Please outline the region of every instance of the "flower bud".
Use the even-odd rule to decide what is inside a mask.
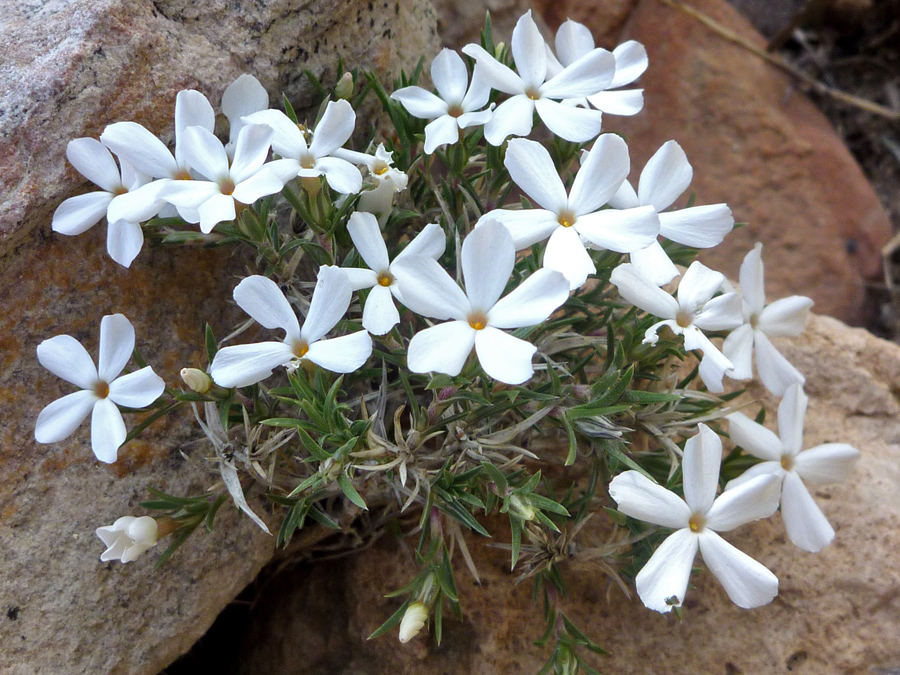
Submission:
[[[495,45],[494,53],[494,57],[499,60],[505,47],[505,43],[501,41]]]
[[[349,99],[352,95],[354,91],[354,83],[352,74],[349,71],[344,73],[336,85],[334,91],[338,99]]]
[[[158,533],[158,525],[152,517],[146,516],[137,517],[125,516],[115,521],[113,525],[96,529],[96,534],[108,548],[101,556],[101,561],[118,560],[125,563],[135,560],[142,554],[157,543]]]
[[[509,497],[509,504],[510,510],[516,515],[526,521],[531,521],[535,519],[536,513],[534,508],[527,499],[524,499],[518,495],[514,494]]]
[[[428,611],[426,607],[422,602],[417,601],[410,604],[407,608],[401,621],[399,635],[399,641],[404,644],[408,642],[420,632],[428,617]]]
[[[208,392],[212,385],[212,380],[207,373],[195,368],[183,368],[180,372],[181,378],[190,389],[197,393],[204,394]]]

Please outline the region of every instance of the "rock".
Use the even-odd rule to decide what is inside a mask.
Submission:
[[[804,336],[779,342],[786,356],[806,374],[810,405],[806,420],[805,447],[831,441],[849,442],[863,452],[856,473],[846,483],[813,491],[837,533],[834,543],[819,554],[803,553],[788,542],[779,517],[740,528],[725,537],[772,569],[780,579],[780,594],[770,605],[748,612],[731,604],[718,582],[706,570],[693,577],[682,622],[645,609],[637,598],[629,600],[590,562],[562,565],[570,597],[562,608],[589,636],[611,651],[591,662],[599,671],[621,675],[653,673],[778,673],[792,671],[831,675],[871,672],[870,668],[900,664],[894,633],[900,575],[892,555],[900,546],[900,405],[893,391],[900,378],[900,347],[826,317],[812,316]],[[342,675],[477,673],[482,674],[537,672],[548,652],[530,644],[541,632],[540,608],[530,603],[531,583],[514,586],[507,552],[491,547],[484,538],[468,537],[468,543],[483,583],[476,586],[460,560],[455,569],[464,612],[463,622],[446,618],[442,646],[421,636],[405,646],[398,644],[396,630],[374,641],[365,640],[402,602],[384,595],[404,585],[415,572],[413,557],[414,539],[386,538],[372,548],[340,560],[304,566],[271,581],[254,600],[245,622],[217,633],[218,644],[241,644],[225,674]],[[778,403],[756,384],[749,393],[773,411]],[[603,532],[586,532],[586,542],[602,541]]]
[[[175,94],[184,87],[195,87],[207,94],[217,108],[223,88],[243,71],[255,72],[275,97],[283,89],[297,104],[310,104],[301,69],[309,68],[327,80],[341,53],[349,66],[375,68],[383,75],[414,67],[420,54],[438,51],[430,6],[426,1],[249,3],[236,13],[228,1],[18,2],[5,18],[0,41],[0,92],[0,274],[0,467],[0,607],[0,671],[12,675],[155,674],[191,646],[222,610],[272,556],[275,542],[228,504],[219,513],[220,524],[213,535],[196,534],[160,571],[151,569],[167,541],[133,564],[99,563],[103,546],[93,531],[125,514],[140,515],[151,486],[182,496],[200,494],[217,480],[208,447],[188,410],[152,425],[141,439],[125,447],[115,465],[100,465],[91,452],[87,423],[61,444],[39,445],[34,442],[34,420],[45,405],[74,389],[39,366],[34,352],[39,341],[65,332],[82,341],[95,357],[101,316],[121,311],[134,323],[139,351],[170,386],[178,386],[181,366],[203,366],[202,333],[206,320],[221,337],[244,317],[229,300],[245,261],[227,250],[145,249],[128,271],[118,266],[105,254],[105,224],[75,238],[50,234],[50,216],[61,200],[87,187],[65,160],[66,142],[79,136],[97,136],[107,123],[132,118],[155,131],[171,133]],[[257,493],[254,507],[266,518],[265,505]]]

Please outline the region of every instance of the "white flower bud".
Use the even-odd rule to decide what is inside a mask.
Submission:
[[[350,72],[345,72],[335,86],[335,94],[338,99],[349,99],[352,95],[354,91],[354,83],[352,75]]]
[[[416,601],[409,605],[405,612],[400,624],[399,641],[404,644],[408,642],[420,632],[428,617],[428,611],[425,605],[421,602]]]
[[[113,525],[96,529],[96,534],[108,548],[101,556],[101,562],[118,559],[125,563],[135,560],[142,554],[157,543],[158,531],[158,525],[152,517],[146,516],[139,517],[125,516],[117,520]]]
[[[181,378],[190,389],[197,393],[204,394],[208,392],[212,385],[212,380],[207,373],[195,368],[183,368],[180,372]]]
[[[527,500],[520,497],[519,495],[515,494],[511,495],[509,500],[510,510],[516,515],[526,521],[531,521],[535,519],[536,515],[535,509]]]

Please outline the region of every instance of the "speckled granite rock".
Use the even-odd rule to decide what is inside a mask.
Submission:
[[[100,564],[102,545],[93,530],[138,509],[150,485],[180,495],[197,494],[216,481],[190,412],[153,425],[141,440],[124,448],[116,465],[100,465],[90,450],[88,423],[63,443],[41,446],[34,442],[34,421],[43,406],[74,389],[39,366],[34,351],[39,341],[63,332],[78,338],[95,355],[101,316],[116,312],[126,314],[136,327],[137,347],[169,385],[177,385],[181,366],[203,364],[200,348],[205,320],[222,336],[240,317],[228,300],[245,261],[225,251],[144,250],[129,271],[119,267],[106,256],[104,224],[74,239],[50,234],[50,216],[62,199],[86,188],[65,159],[65,144],[75,136],[97,136],[109,122],[132,118],[161,133],[172,133],[174,98],[180,88],[198,87],[217,105],[224,87],[243,71],[255,73],[273,95],[283,89],[297,104],[310,104],[301,75],[305,67],[321,75],[342,54],[348,63],[388,73],[415,66],[420,54],[438,51],[428,0],[381,2],[321,0],[236,5],[225,1],[136,0],[17,2],[6,9],[0,33],[0,326],[0,606],[0,672],[12,675],[155,674],[192,645],[220,612],[272,556],[274,541],[229,506],[221,511],[222,526],[211,536],[197,536],[158,572],[151,569],[157,550],[133,564]]]
[[[708,571],[693,576],[683,621],[645,609],[638,599],[627,600],[590,562],[564,568],[570,595],[564,611],[611,653],[594,659],[595,668],[610,675],[751,674],[798,672],[820,675],[864,674],[872,668],[900,664],[900,648],[896,640],[900,575],[893,555],[900,547],[900,405],[894,392],[900,377],[900,347],[826,317],[812,316],[804,336],[778,342],[787,357],[806,374],[810,405],[806,420],[805,446],[834,441],[851,443],[863,452],[856,473],[848,482],[813,492],[838,534],[833,544],[817,555],[802,552],[788,542],[779,517],[729,532],[728,539],[771,568],[780,579],[780,593],[772,604],[748,612],[733,605]],[[464,621],[446,620],[441,648],[421,637],[401,647],[396,631],[372,642],[365,639],[400,603],[383,595],[403,585],[414,572],[412,543],[388,538],[357,556],[304,567],[274,580],[256,601],[246,623],[230,638],[243,644],[226,675],[349,675],[470,673],[484,675],[537,672],[546,654],[530,643],[542,633],[538,610],[531,604],[529,583],[514,587],[506,552],[488,547],[485,538],[472,537],[468,541],[483,583],[476,587],[461,562],[457,567],[457,580],[464,610]],[[750,391],[774,410],[776,402],[755,385]]]

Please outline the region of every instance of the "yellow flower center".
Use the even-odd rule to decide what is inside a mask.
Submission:
[[[301,167],[305,169],[313,169],[315,164],[315,158],[311,155],[305,155],[300,161]]]
[[[458,118],[464,114],[464,112],[460,105],[451,105],[448,110],[448,115],[454,118]]]
[[[381,176],[388,172],[390,167],[386,162],[378,160],[374,163],[373,168],[373,173],[377,175]]]
[[[389,287],[394,282],[394,278],[392,274],[388,271],[384,271],[378,275],[377,280],[378,285],[385,287]]]
[[[702,531],[705,527],[706,523],[706,519],[703,515],[698,513],[694,513],[689,520],[689,528],[691,532],[698,533]]]
[[[788,454],[783,454],[780,461],[782,468],[786,471],[792,471],[794,464],[794,457]]]
[[[109,384],[104,381],[98,381],[94,387],[94,392],[97,397],[101,399],[104,399],[108,397],[110,390]]]
[[[567,228],[572,227],[575,223],[577,219],[575,214],[571,211],[566,210],[561,212],[558,217],[558,221],[560,225]]]
[[[235,184],[233,180],[229,178],[225,178],[219,183],[220,191],[223,195],[232,195],[235,189]]]
[[[173,176],[173,180],[193,180],[193,177],[187,169],[179,169]]]
[[[525,93],[528,98],[532,100],[537,100],[541,99],[541,94],[538,90],[533,88],[528,88]]]
[[[488,322],[486,315],[483,312],[477,311],[471,313],[467,318],[469,325],[476,330],[482,330],[487,326]]]
[[[292,349],[294,356],[299,359],[303,358],[309,351],[309,347],[308,343],[304,340],[299,340],[294,343]]]
[[[690,326],[693,321],[693,317],[691,313],[682,310],[677,314],[676,318],[676,322],[678,326],[682,328],[686,328]]]
[[[754,330],[758,328],[759,319],[758,315],[754,314],[753,313],[750,317],[749,322],[751,326]]]

